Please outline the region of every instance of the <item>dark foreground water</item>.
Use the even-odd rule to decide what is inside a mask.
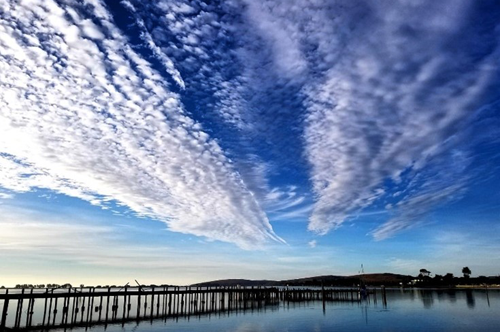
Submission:
[[[108,331],[140,331],[151,332],[156,331],[251,332],[334,331],[446,331],[478,331],[496,332],[500,331],[500,290],[398,290],[387,290],[387,307],[379,299],[377,303],[371,302],[351,303],[327,302],[323,308],[323,302],[293,303],[282,302],[278,305],[270,306],[260,310],[252,310],[186,318],[173,318],[127,323],[123,325],[94,326],[88,330],[93,332]],[[84,331],[84,328],[72,328],[74,332]]]

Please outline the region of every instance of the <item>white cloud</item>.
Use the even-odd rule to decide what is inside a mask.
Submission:
[[[280,176],[279,171],[284,163],[289,167],[295,167],[294,162],[305,157],[300,155],[301,146],[289,140],[288,134],[280,136],[275,134],[284,131],[293,130],[299,132],[299,126],[293,126],[287,122],[283,122],[288,105],[282,106],[281,102],[287,103],[295,91],[283,86],[281,90],[275,90],[276,78],[273,74],[274,69],[263,65],[272,64],[267,58],[263,59],[262,53],[272,56],[253,27],[258,22],[245,12],[241,15],[245,6],[243,2],[228,2],[218,5],[208,5],[198,2],[180,0],[175,2],[169,1],[160,1],[153,3],[133,1],[137,15],[147,17],[151,25],[151,35],[157,45],[170,57],[175,60],[176,66],[182,70],[186,84],[186,99],[196,100],[196,105],[191,105],[221,140],[248,188],[255,196],[265,210],[273,212],[275,208],[265,196],[274,188],[269,183],[270,178]],[[274,163],[286,157],[290,162]],[[279,73],[284,73],[291,68],[286,68]],[[273,37],[265,38],[272,43]],[[272,100],[267,99],[272,94]]]
[[[500,50],[494,49],[472,65],[469,42],[477,38],[475,34],[464,35],[462,29],[473,1],[427,1],[396,3],[392,2],[340,1],[262,1],[249,6],[248,14],[260,29],[264,39],[269,40],[277,59],[284,58],[282,64],[308,62],[291,80],[303,85],[304,105],[307,110],[304,136],[307,157],[312,168],[311,177],[317,200],[310,218],[309,229],[322,235],[338,227],[351,216],[384,196],[383,188],[387,180],[400,181],[401,172],[410,169],[417,173],[453,145],[449,142],[457,139],[471,113],[480,105],[479,101],[495,77],[496,60]],[[434,187],[434,193],[425,192],[431,204],[419,204],[405,203],[398,206],[401,219],[392,220],[374,233],[377,238],[387,237],[410,226],[430,209],[447,200],[439,191],[448,189],[450,185],[441,176],[438,180],[428,177],[427,181]],[[404,200],[418,200],[418,192],[412,192]],[[280,54],[291,54],[295,60],[291,61]],[[464,179],[458,179],[462,187]]]
[[[69,21],[65,14],[69,7],[50,0],[18,4],[13,1],[3,1],[4,12],[0,17],[0,69],[4,74],[0,79],[0,133],[0,161],[3,168],[0,186],[21,192],[37,188],[45,188],[93,202],[112,199],[141,215],[165,221],[171,230],[234,243],[244,248],[260,246],[270,239],[279,240],[273,232],[265,214],[217,143],[201,130],[199,125],[186,115],[177,95],[168,90],[159,74],[143,59],[128,46],[126,40],[115,26],[106,9],[99,1],[90,1],[93,16],[107,34],[107,38],[101,40],[95,30],[89,32],[88,14],[82,10]],[[94,33],[95,41],[82,37]],[[74,11],[82,8],[73,6]]]
[[[0,193],[0,199],[10,199],[14,198],[14,195],[12,194],[1,192]]]
[[[236,163],[237,168],[242,177],[245,181],[247,187],[254,195],[268,215],[272,216],[272,220],[295,219],[299,219],[306,220],[311,209],[308,200],[308,195],[298,190],[298,186],[290,185],[271,188],[269,181],[271,174],[276,171],[275,166],[270,163],[263,162],[257,155],[249,155],[244,158],[239,159]]]
[[[475,68],[447,78],[447,71],[460,70],[461,62],[459,55],[444,53],[440,45],[453,36],[452,32],[460,22],[453,19],[456,12],[452,13],[436,26],[434,16],[433,9],[419,5],[414,8],[411,19],[423,22],[413,31],[418,37],[405,35],[401,30],[409,23],[404,11],[410,9],[405,5],[385,9],[381,23],[369,26],[374,32],[364,35],[352,34],[349,48],[338,62],[329,70],[323,83],[313,85],[308,92],[309,98],[309,114],[306,135],[309,159],[313,168],[314,188],[319,197],[308,229],[322,233],[339,226],[350,213],[366,206],[379,196],[374,191],[387,178],[399,176],[400,172],[413,165],[417,170],[423,167],[429,158],[442,152],[443,142],[456,133],[461,120],[466,119],[475,102],[491,78],[492,57],[487,58]],[[413,220],[401,218],[396,222],[392,221],[374,234],[378,239],[408,227]],[[414,205],[406,204],[399,209],[411,209]],[[457,9],[464,5],[457,3]]]
[[[423,224],[426,220],[426,216],[430,210],[442,203],[453,199],[463,191],[463,182],[446,187],[432,188],[434,191],[428,191],[423,193],[417,194],[406,200],[401,201],[398,205],[398,212],[396,216],[392,218],[382,225],[375,229],[372,233],[375,240],[382,240],[391,236],[400,231],[412,228]]]
[[[140,16],[136,15],[136,10],[132,3],[128,1],[124,0],[120,2],[128,8],[134,16],[137,25],[141,32],[140,36],[151,50],[154,54],[161,62],[166,69],[166,70],[173,78],[176,83],[183,89],[185,88],[185,84],[179,72],[175,67],[173,62],[156,44],[153,39],[151,35],[148,31],[145,23]]]
[[[0,140],[0,185],[17,193],[43,187],[100,205],[112,199],[140,214],[165,221],[172,230],[238,243],[242,247],[257,245],[275,237],[264,211],[275,214],[275,220],[300,219],[311,215],[309,229],[324,235],[387,194],[383,187],[388,180],[400,184],[402,170],[413,176],[432,163],[445,164],[451,161],[437,158],[461,139],[456,137],[495,72],[498,49],[470,64],[467,41],[474,37],[461,35],[461,25],[472,1],[409,2],[325,1],[320,0],[232,1],[217,5],[178,0],[149,3],[130,0],[121,2],[131,11],[146,45],[179,86],[187,88],[181,93],[197,101],[194,111],[211,125],[211,137],[186,114],[179,95],[171,92],[163,77],[139,54],[130,47],[101,0],[87,0],[86,12],[76,2],[34,1],[2,1],[0,52],[1,89]],[[443,177],[428,176],[417,184],[400,185],[394,199],[391,219],[372,233],[378,240],[422,222],[427,212],[450,198],[439,193],[466,187],[466,179],[455,173],[452,184]],[[300,191],[270,184],[272,166],[279,169],[276,175],[302,176],[302,159],[308,159],[316,202],[312,210],[307,198]],[[224,152],[213,136],[223,139]]]
[[[264,36],[268,44],[272,49],[275,65],[282,76],[295,76],[303,74],[307,69],[307,61],[301,49],[302,44],[300,39],[296,38],[300,33],[298,24],[294,20],[296,11],[300,11],[302,6],[308,6],[307,1],[305,4],[289,3],[285,6],[277,2],[244,0],[245,4],[248,6],[245,12],[248,16],[249,20],[253,26],[257,28],[260,35]]]
[[[317,245],[317,241],[315,240],[311,240],[313,241],[308,242],[309,247],[311,248],[315,248]]]
[[[274,221],[286,221],[307,222],[308,218],[310,215],[314,205],[312,204],[304,204],[306,205],[302,206],[292,209],[288,211],[278,213],[275,217],[274,215],[272,219]]]

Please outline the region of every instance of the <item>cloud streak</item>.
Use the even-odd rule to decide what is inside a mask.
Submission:
[[[146,2],[126,0],[106,5],[101,0],[75,1],[0,1],[0,71],[0,109],[0,186],[14,193],[44,188],[88,201],[105,209],[112,203],[125,206],[138,215],[164,221],[171,230],[234,243],[244,248],[260,247],[270,240],[278,240],[267,219],[300,221],[309,220],[308,230],[323,235],[372,208],[379,212],[385,205],[389,219],[369,233],[378,241],[425,222],[430,211],[462,196],[479,170],[475,147],[487,141],[500,142],[485,107],[497,97],[499,72],[496,60],[500,56],[498,18],[472,0],[420,1],[235,0],[213,3],[183,0]],[[469,139],[480,130],[485,131],[480,139]]]
[[[95,0],[85,7],[73,1],[58,2],[50,1],[2,1],[0,68],[5,75],[0,80],[0,132],[0,161],[3,169],[0,186],[22,193],[40,187],[86,200],[98,206],[104,200],[112,200],[142,215],[166,222],[170,230],[235,243],[243,248],[255,248],[271,239],[278,240],[266,216],[218,144],[213,140],[185,112],[178,95],[170,91],[162,78],[153,67],[130,47],[103,4]]]
[[[249,4],[248,13],[270,45],[276,46],[274,59],[276,68],[288,68],[286,75],[302,85],[306,115],[304,132],[305,152],[311,167],[310,177],[317,200],[310,218],[309,229],[322,235],[336,228],[362,209],[385,197],[387,182],[399,183],[404,172],[411,168],[413,175],[437,160],[444,167],[454,159],[434,158],[461,147],[450,144],[450,140],[458,142],[473,113],[484,103],[486,94],[496,81],[498,70],[495,62],[500,50],[497,43],[489,40],[498,40],[498,30],[493,19],[479,34],[478,27],[470,26],[476,19],[477,12],[472,1],[444,1],[437,3],[427,1],[407,2],[384,1],[375,3],[364,1],[263,1]],[[407,228],[432,208],[448,200],[441,192],[453,191],[456,187],[442,178],[436,179],[429,177],[422,188],[433,187],[433,191],[411,192],[404,203],[397,206],[401,217],[390,221],[373,233],[378,240]],[[466,177],[455,177],[457,187],[462,187]],[[479,35],[485,46],[471,49],[472,44],[476,45]]]

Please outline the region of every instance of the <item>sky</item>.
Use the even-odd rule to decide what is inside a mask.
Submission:
[[[124,284],[129,283],[185,284],[224,278],[283,279],[332,274],[345,275],[364,273],[389,272],[416,275],[422,267],[435,274],[460,273],[468,265],[473,275],[500,275],[500,147],[500,4],[494,0],[378,0],[231,0],[223,1],[167,0],[148,1],[130,0],[0,0],[0,286],[22,283]]]

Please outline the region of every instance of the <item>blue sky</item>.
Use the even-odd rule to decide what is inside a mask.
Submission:
[[[322,274],[356,274],[364,263],[365,271],[416,274],[421,267],[438,274],[459,273],[467,264],[475,275],[499,275],[500,205],[500,83],[500,6],[497,1],[447,0],[437,2],[420,0],[395,1],[259,0],[203,1],[0,0],[0,263],[3,267],[0,284],[64,282],[92,284],[121,284],[137,279],[144,283],[187,283],[222,278],[284,279]]]

